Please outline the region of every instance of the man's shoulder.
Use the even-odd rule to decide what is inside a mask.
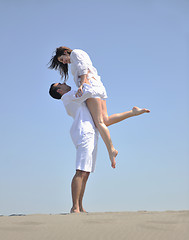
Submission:
[[[81,104],[87,100],[88,98],[92,97],[94,91],[91,85],[84,83],[83,86],[83,93],[81,97],[76,97],[75,95],[77,91],[76,90],[72,90],[62,96],[61,100],[63,101],[64,105],[66,105],[72,102],[73,103]]]
[[[74,90],[73,90],[69,91],[69,92],[64,94],[61,98],[61,100],[62,100],[64,104],[70,102],[68,101],[72,101],[73,97],[74,96],[76,91]]]

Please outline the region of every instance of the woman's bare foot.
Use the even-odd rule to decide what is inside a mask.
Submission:
[[[132,113],[133,111],[133,116],[136,116],[144,113],[148,113],[151,111],[145,108],[141,109],[135,106],[134,108],[133,106]]]
[[[112,168],[115,168],[116,167],[116,163],[115,159],[118,154],[118,151],[115,149],[114,149],[111,154],[110,157],[111,164]]]
[[[80,210],[72,207],[70,211],[70,213],[80,213]]]

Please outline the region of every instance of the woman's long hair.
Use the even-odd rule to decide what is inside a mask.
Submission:
[[[62,47],[56,48],[56,52],[55,53],[53,57],[52,55],[52,57],[48,64],[49,64],[51,65],[47,68],[58,70],[60,72],[61,78],[62,80],[64,76],[64,80],[65,82],[68,78],[68,64],[64,64],[58,61],[58,57],[61,57],[59,56],[64,55],[64,51],[66,50],[69,55],[71,54],[72,50],[70,48],[63,46]]]

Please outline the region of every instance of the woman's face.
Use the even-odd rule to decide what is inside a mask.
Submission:
[[[66,64],[70,63],[70,58],[69,54],[64,54],[66,55],[62,55],[58,57],[58,61],[64,64]]]

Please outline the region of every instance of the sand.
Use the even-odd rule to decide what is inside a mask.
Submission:
[[[46,215],[38,214],[40,215],[12,216],[0,216],[0,240],[81,240],[124,240],[189,240],[189,211],[178,211],[154,212],[138,211],[140,212],[95,213],[68,214]]]

